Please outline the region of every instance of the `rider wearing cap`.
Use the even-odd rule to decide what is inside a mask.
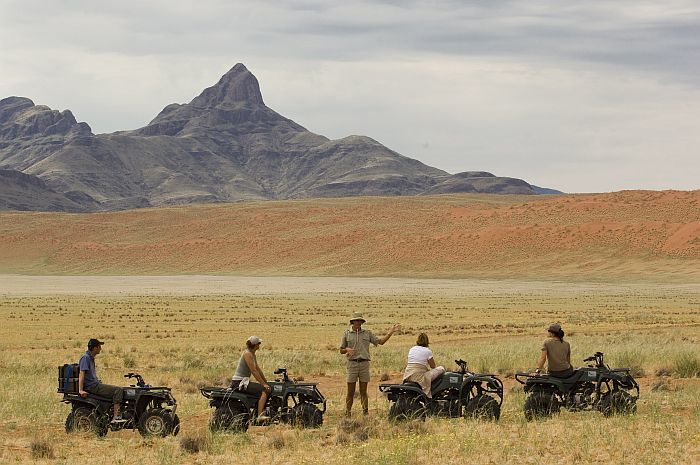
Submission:
[[[242,353],[238,362],[236,370],[232,378],[231,388],[251,394],[255,396],[260,396],[256,421],[260,423],[270,420],[269,416],[263,415],[263,411],[265,406],[268,395],[271,389],[264,375],[257,362],[255,353],[260,347],[262,340],[256,336],[250,336],[246,342],[246,348]],[[251,375],[255,377],[260,383],[250,382]]]
[[[541,350],[541,354],[537,364],[536,374],[540,372],[546,362],[547,362],[548,375],[560,378],[567,378],[573,374],[573,368],[570,362],[571,356],[570,344],[563,340],[564,332],[560,324],[556,323],[548,326],[548,337],[543,343]]]
[[[367,388],[370,378],[370,372],[369,368],[370,356],[369,348],[370,344],[377,345],[383,345],[396,332],[400,330],[400,325],[395,324],[385,336],[379,338],[370,331],[362,329],[362,324],[366,321],[360,313],[355,313],[350,320],[351,328],[345,331],[341,340],[340,353],[347,356],[347,385],[346,408],[346,416],[350,417],[353,402],[356,384],[359,380],[361,402],[364,414],[368,415],[368,401]]]
[[[103,342],[93,338],[88,341],[88,349],[84,355],[80,358],[79,365],[79,395],[83,397],[87,397],[88,393],[105,398],[111,398],[113,403],[113,414],[112,423],[118,423],[124,421],[121,417],[119,409],[123,398],[123,389],[118,386],[109,385],[101,383],[96,374],[95,356],[100,353]]]

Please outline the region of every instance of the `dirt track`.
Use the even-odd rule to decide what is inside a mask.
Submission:
[[[247,277],[198,275],[194,276],[44,276],[0,275],[0,295],[137,295],[214,295],[218,294],[239,295],[316,294],[346,294],[379,295],[420,294],[472,295],[477,293],[540,292],[555,290],[562,292],[584,292],[588,290],[644,289],[694,289],[700,292],[700,284],[615,284],[548,282],[504,280],[422,279],[388,278],[283,277]]]

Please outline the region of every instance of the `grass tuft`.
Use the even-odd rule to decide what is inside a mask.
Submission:
[[[673,372],[681,378],[692,378],[700,376],[700,359],[694,354],[688,353],[684,353],[677,356],[674,361],[673,368]]]
[[[201,452],[211,452],[212,448],[212,439],[210,433],[202,433],[204,434],[187,435],[181,438],[180,443],[180,448],[184,451],[193,454]]]
[[[54,459],[54,450],[52,444],[46,440],[42,439],[36,439],[31,442],[30,446],[32,459]]]

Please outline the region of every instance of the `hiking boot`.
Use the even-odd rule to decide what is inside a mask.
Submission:
[[[127,421],[120,415],[116,415],[112,418],[111,423],[112,424],[119,424],[124,423]]]
[[[270,417],[264,414],[262,415],[260,415],[256,418],[255,423],[258,425],[263,425],[269,422],[271,419]]]

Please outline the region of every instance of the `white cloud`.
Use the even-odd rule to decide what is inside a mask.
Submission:
[[[198,2],[130,1],[111,3],[76,1],[0,1],[0,62],[2,66],[0,97],[19,94],[61,110],[68,107],[98,133],[142,127],[170,102],[187,102],[237,62],[243,62],[258,77],[267,105],[313,131],[335,138],[354,133],[367,135],[408,156],[449,171],[486,170],[569,191],[605,191],[626,188],[699,188],[700,162],[696,161],[700,140],[694,126],[700,105],[700,9],[695,2],[593,2],[529,1],[449,2],[203,1]]]

